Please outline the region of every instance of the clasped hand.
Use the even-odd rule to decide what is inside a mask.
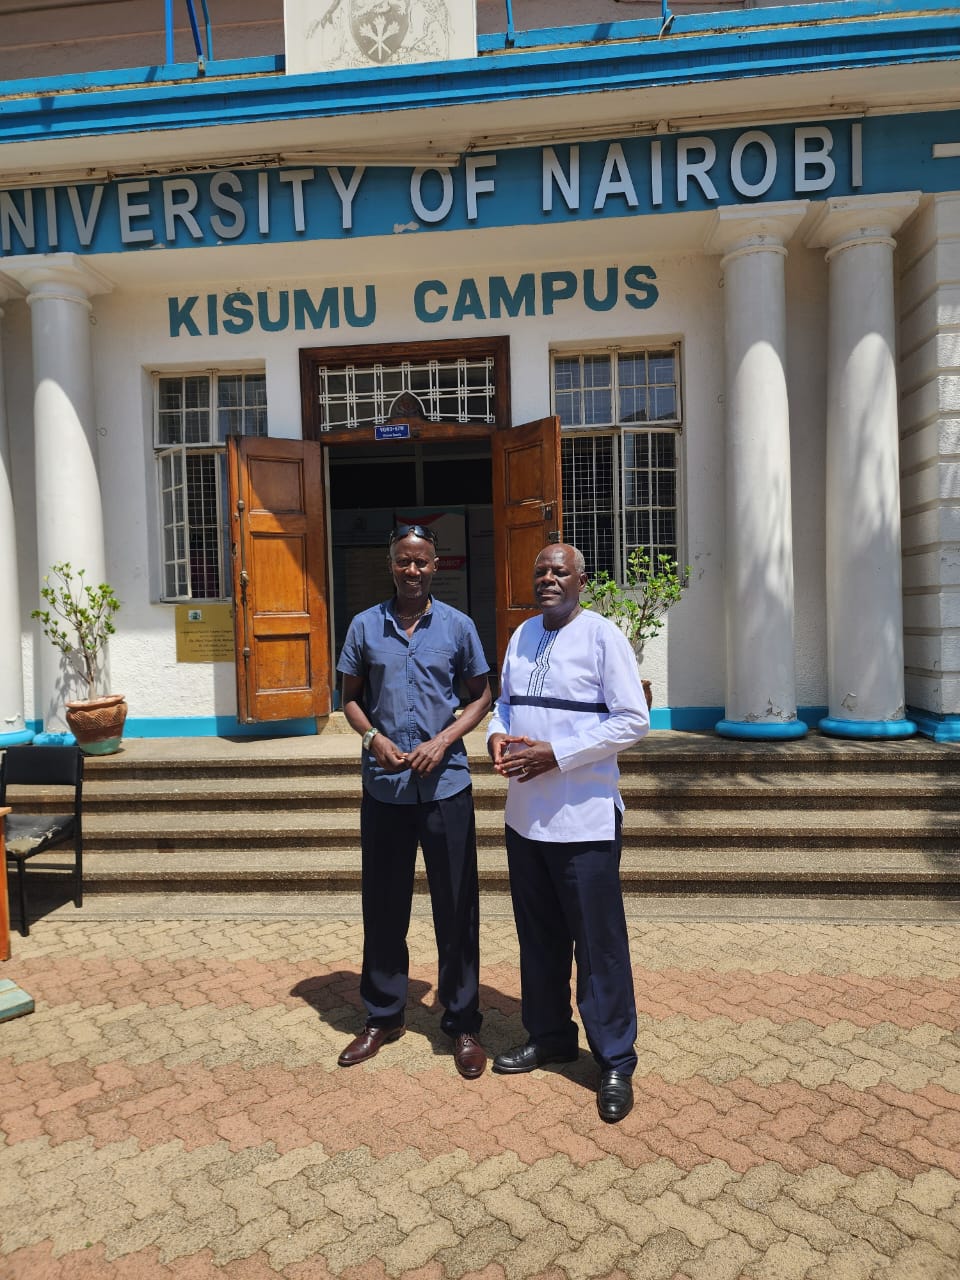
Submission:
[[[551,743],[527,737],[493,733],[488,744],[495,771],[504,777],[514,779],[522,783],[558,767]]]
[[[408,768],[419,775],[427,775],[440,764],[446,752],[447,744],[442,734],[418,745],[409,752],[403,752],[382,732],[372,739],[371,751],[381,769],[389,773],[399,772]]]

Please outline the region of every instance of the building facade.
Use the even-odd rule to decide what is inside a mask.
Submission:
[[[44,573],[63,562],[111,584],[123,603],[109,651],[109,683],[129,700],[128,735],[313,732],[335,705],[334,658],[352,612],[388,594],[385,534],[397,519],[434,521],[442,542],[438,593],[474,615],[494,669],[511,628],[533,609],[530,565],[545,539],[562,536],[616,577],[637,545],[690,566],[686,592],[643,659],[655,689],[654,728],[714,728],[730,737],[791,740],[813,726],[849,738],[960,735],[960,8],[837,3],[705,12],[606,0],[586,4],[367,0],[232,6],[226,17],[181,6],[165,31],[160,4],[123,5],[123,26],[101,6],[64,2],[52,44],[49,6],[9,6],[0,51],[0,571],[5,607],[0,633],[0,744],[60,733],[72,676],[30,619]]]

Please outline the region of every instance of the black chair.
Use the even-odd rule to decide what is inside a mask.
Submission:
[[[83,754],[76,746],[21,746],[7,748],[0,763],[0,806],[9,805],[14,809],[6,818],[6,863],[17,865],[21,935],[29,936],[26,898],[25,865],[28,859],[47,851],[72,845],[74,852],[74,903],[78,909],[82,904],[82,806]],[[42,787],[47,788],[71,788],[71,813],[21,812],[22,798],[19,793],[13,799],[7,796],[8,787]],[[45,870],[70,870],[69,866],[60,862],[35,865]],[[62,804],[62,793],[55,798]]]

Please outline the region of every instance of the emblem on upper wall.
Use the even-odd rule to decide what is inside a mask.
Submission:
[[[364,68],[477,56],[476,7],[461,0],[284,0],[286,73],[298,74],[327,70]]]

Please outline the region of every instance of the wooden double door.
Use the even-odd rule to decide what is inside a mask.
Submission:
[[[326,716],[332,711],[336,678],[330,610],[330,522],[325,451],[340,448],[341,441],[300,441],[237,436],[227,441],[237,665],[238,719],[243,723]],[[536,611],[532,577],[533,560],[545,543],[561,539],[560,419],[550,417],[518,426],[457,426],[404,419],[403,424],[422,443],[489,437],[492,479],[497,660],[500,664],[512,630]],[[350,444],[374,437],[374,430],[351,432]]]

